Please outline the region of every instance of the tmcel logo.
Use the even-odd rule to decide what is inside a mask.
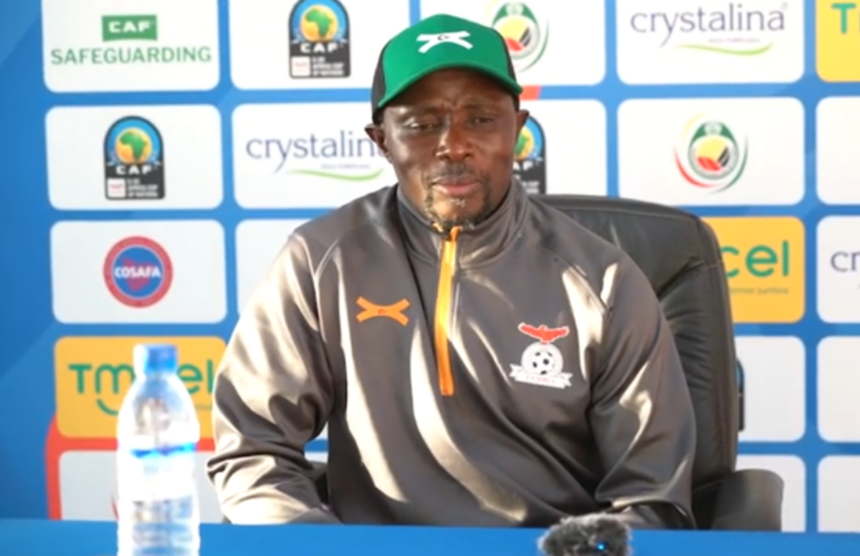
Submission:
[[[55,344],[55,370],[57,425],[61,434],[68,438],[88,438],[93,439],[116,438],[116,419],[125,395],[134,379],[132,356],[133,346],[142,343],[170,343],[176,345],[180,356],[178,375],[188,389],[196,408],[201,429],[201,438],[211,438],[211,398],[215,374],[226,347],[223,339],[215,337],[64,337]]]
[[[719,241],[730,290],[733,318],[736,323],[792,323],[801,319],[805,309],[805,283],[804,268],[805,231],[801,221],[792,217],[728,217],[703,219],[712,227]]]
[[[819,76],[822,80],[830,82],[860,82],[860,1],[816,0],[816,63]]]

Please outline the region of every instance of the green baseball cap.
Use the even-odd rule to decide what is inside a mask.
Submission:
[[[373,121],[377,121],[380,111],[397,96],[417,81],[429,74],[445,68],[464,68],[479,71],[495,79],[517,98],[522,92],[522,88],[517,82],[510,56],[503,38],[495,29],[469,20],[446,14],[439,14],[424,19],[393,37],[382,49],[374,76],[371,95]]]

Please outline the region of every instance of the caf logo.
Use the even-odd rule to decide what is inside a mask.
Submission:
[[[542,127],[533,117],[529,117],[519,136],[515,149],[514,173],[530,194],[546,194],[546,147],[545,138]]]
[[[157,128],[146,119],[135,116],[129,116],[116,121],[107,132],[104,143],[105,195],[108,200],[156,200],[165,198],[164,161],[164,148],[161,136]]]
[[[290,77],[295,78],[336,78],[349,77],[351,72],[350,55],[350,34],[348,14],[338,0],[301,0],[295,4],[290,14],[289,35]]]

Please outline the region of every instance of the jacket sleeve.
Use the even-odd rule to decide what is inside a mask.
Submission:
[[[652,288],[636,264],[626,258],[617,271],[614,287],[610,288],[597,371],[592,384],[592,402],[589,418],[605,473],[596,490],[596,501],[616,512],[633,528],[675,529],[693,527],[691,487],[696,438],[695,419],[691,398],[673,336]]]
[[[321,432],[331,411],[333,403],[333,383],[319,331],[314,282],[306,242],[293,234],[271,267],[267,276],[241,314],[218,371],[213,390],[213,430],[215,453],[208,463],[208,473],[217,493],[223,514],[228,521],[239,524],[312,523],[336,523],[337,519],[322,504],[310,476],[311,466],[304,454],[304,446]]]

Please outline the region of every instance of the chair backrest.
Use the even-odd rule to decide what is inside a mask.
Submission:
[[[738,444],[739,408],[735,346],[727,280],[718,242],[711,228],[697,216],[675,208],[626,199],[570,195],[541,195],[534,197],[572,218],[588,229],[619,247],[637,263],[652,284],[675,338],[695,409],[697,429],[697,446],[693,477],[694,487],[705,487],[721,480],[735,469]]]

